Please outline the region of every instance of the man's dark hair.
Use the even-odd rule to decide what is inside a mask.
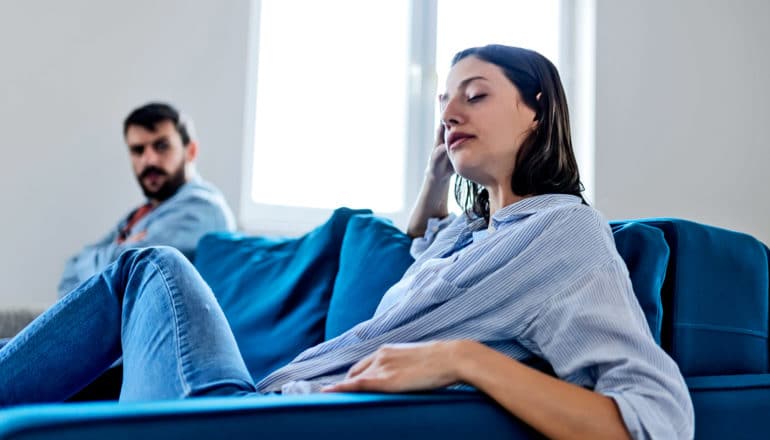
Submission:
[[[518,90],[525,104],[536,112],[537,128],[522,143],[517,154],[511,185],[513,193],[520,196],[538,195],[552,193],[569,194],[582,197],[583,186],[580,179],[571,139],[567,101],[557,69],[547,58],[532,50],[499,45],[489,45],[462,50],[453,57],[452,66],[464,58],[472,56],[500,67],[504,74]],[[467,214],[471,212],[489,221],[489,193],[477,183],[458,176],[455,185],[455,198]]]
[[[154,102],[142,106],[132,111],[127,117],[124,122],[123,127],[124,137],[127,133],[129,126],[133,125],[140,126],[152,132],[158,124],[164,121],[171,121],[180,135],[183,145],[186,146],[190,143],[192,135],[192,128],[190,122],[173,107],[169,104]]]

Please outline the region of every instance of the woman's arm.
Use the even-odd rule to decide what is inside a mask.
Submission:
[[[443,139],[444,135],[443,123],[437,130],[436,138],[428,165],[425,174],[424,181],[408,222],[407,233],[411,238],[420,237],[424,235],[427,222],[429,218],[445,218],[448,214],[447,202],[450,179],[454,171],[447,155]]]
[[[330,392],[363,391],[401,392],[437,388],[460,382],[468,383],[491,397],[507,410],[549,438],[558,439],[586,438],[599,439],[630,439],[617,407],[611,398],[549,376],[474,341],[459,340],[385,346],[353,367],[344,381],[325,389]]]
[[[629,439],[630,437],[614,400],[598,393],[569,383],[535,370],[481,344],[473,341],[456,341],[453,349],[462,353],[456,356],[459,381],[469,383],[488,395],[510,412],[548,437],[555,439],[581,438],[602,439]]]

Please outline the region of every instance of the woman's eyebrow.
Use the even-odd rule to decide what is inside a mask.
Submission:
[[[467,87],[472,81],[477,80],[481,80],[488,81],[487,77],[479,76],[474,76],[465,79],[460,82],[457,88],[458,90]],[[444,104],[448,99],[448,93],[443,93],[439,95],[439,103]]]

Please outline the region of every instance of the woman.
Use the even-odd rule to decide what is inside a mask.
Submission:
[[[428,227],[444,227],[441,233],[430,231],[412,245],[419,255],[412,269],[446,252],[462,228],[477,229],[467,249],[477,246],[496,254],[495,246],[516,248],[507,262],[492,261],[489,267],[476,267],[477,271],[488,271],[491,278],[507,271],[511,284],[500,282],[497,287],[506,286],[521,307],[507,316],[525,323],[511,332],[524,349],[510,357],[493,350],[494,344],[466,339],[385,346],[351,367],[345,380],[323,389],[327,391],[405,391],[436,388],[460,382],[469,384],[490,395],[506,409],[550,438],[691,438],[693,434],[693,410],[685,384],[674,362],[654,343],[635,298],[624,265],[613,245],[609,225],[597,212],[580,203],[580,182],[571,144],[566,101],[555,67],[539,54],[522,49],[488,45],[457,53],[447,81],[447,92],[441,96],[443,143],[437,140],[418,204],[409,223],[410,236],[422,237]],[[446,194],[453,169],[459,174],[454,194],[472,216],[453,219],[447,216]],[[562,381],[513,359],[531,361],[533,356],[547,361]],[[510,263],[527,255],[523,265]],[[524,282],[525,290],[514,287]]]
[[[31,401],[61,401],[98,375],[122,354],[125,369],[121,400],[152,399],[276,392],[339,391],[377,390],[394,391],[434,388],[462,381],[485,391],[515,415],[550,437],[692,438],[692,409],[687,390],[675,364],[653,341],[605,220],[580,199],[580,183],[570,142],[566,100],[554,65],[535,52],[498,45],[466,50],[456,56],[442,99],[443,143],[437,141],[420,198],[409,225],[416,260],[398,283],[385,294],[373,318],[332,340],[307,350],[254,386],[216,300],[190,264],[176,252],[163,247],[128,251],[103,273],[82,284],[0,350],[0,405]],[[447,181],[454,170],[462,177],[456,190],[469,215],[448,218],[446,206]],[[560,380],[527,365],[548,369],[548,363]]]

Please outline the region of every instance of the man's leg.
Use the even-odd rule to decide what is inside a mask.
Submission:
[[[254,387],[223,313],[209,288],[191,264],[178,251],[164,247],[127,251],[103,272],[88,280],[35,320],[0,351],[0,406],[29,402],[51,402],[62,401],[83,387],[104,371],[122,354],[124,361],[124,375],[121,400],[171,399],[233,391],[253,391]]]

